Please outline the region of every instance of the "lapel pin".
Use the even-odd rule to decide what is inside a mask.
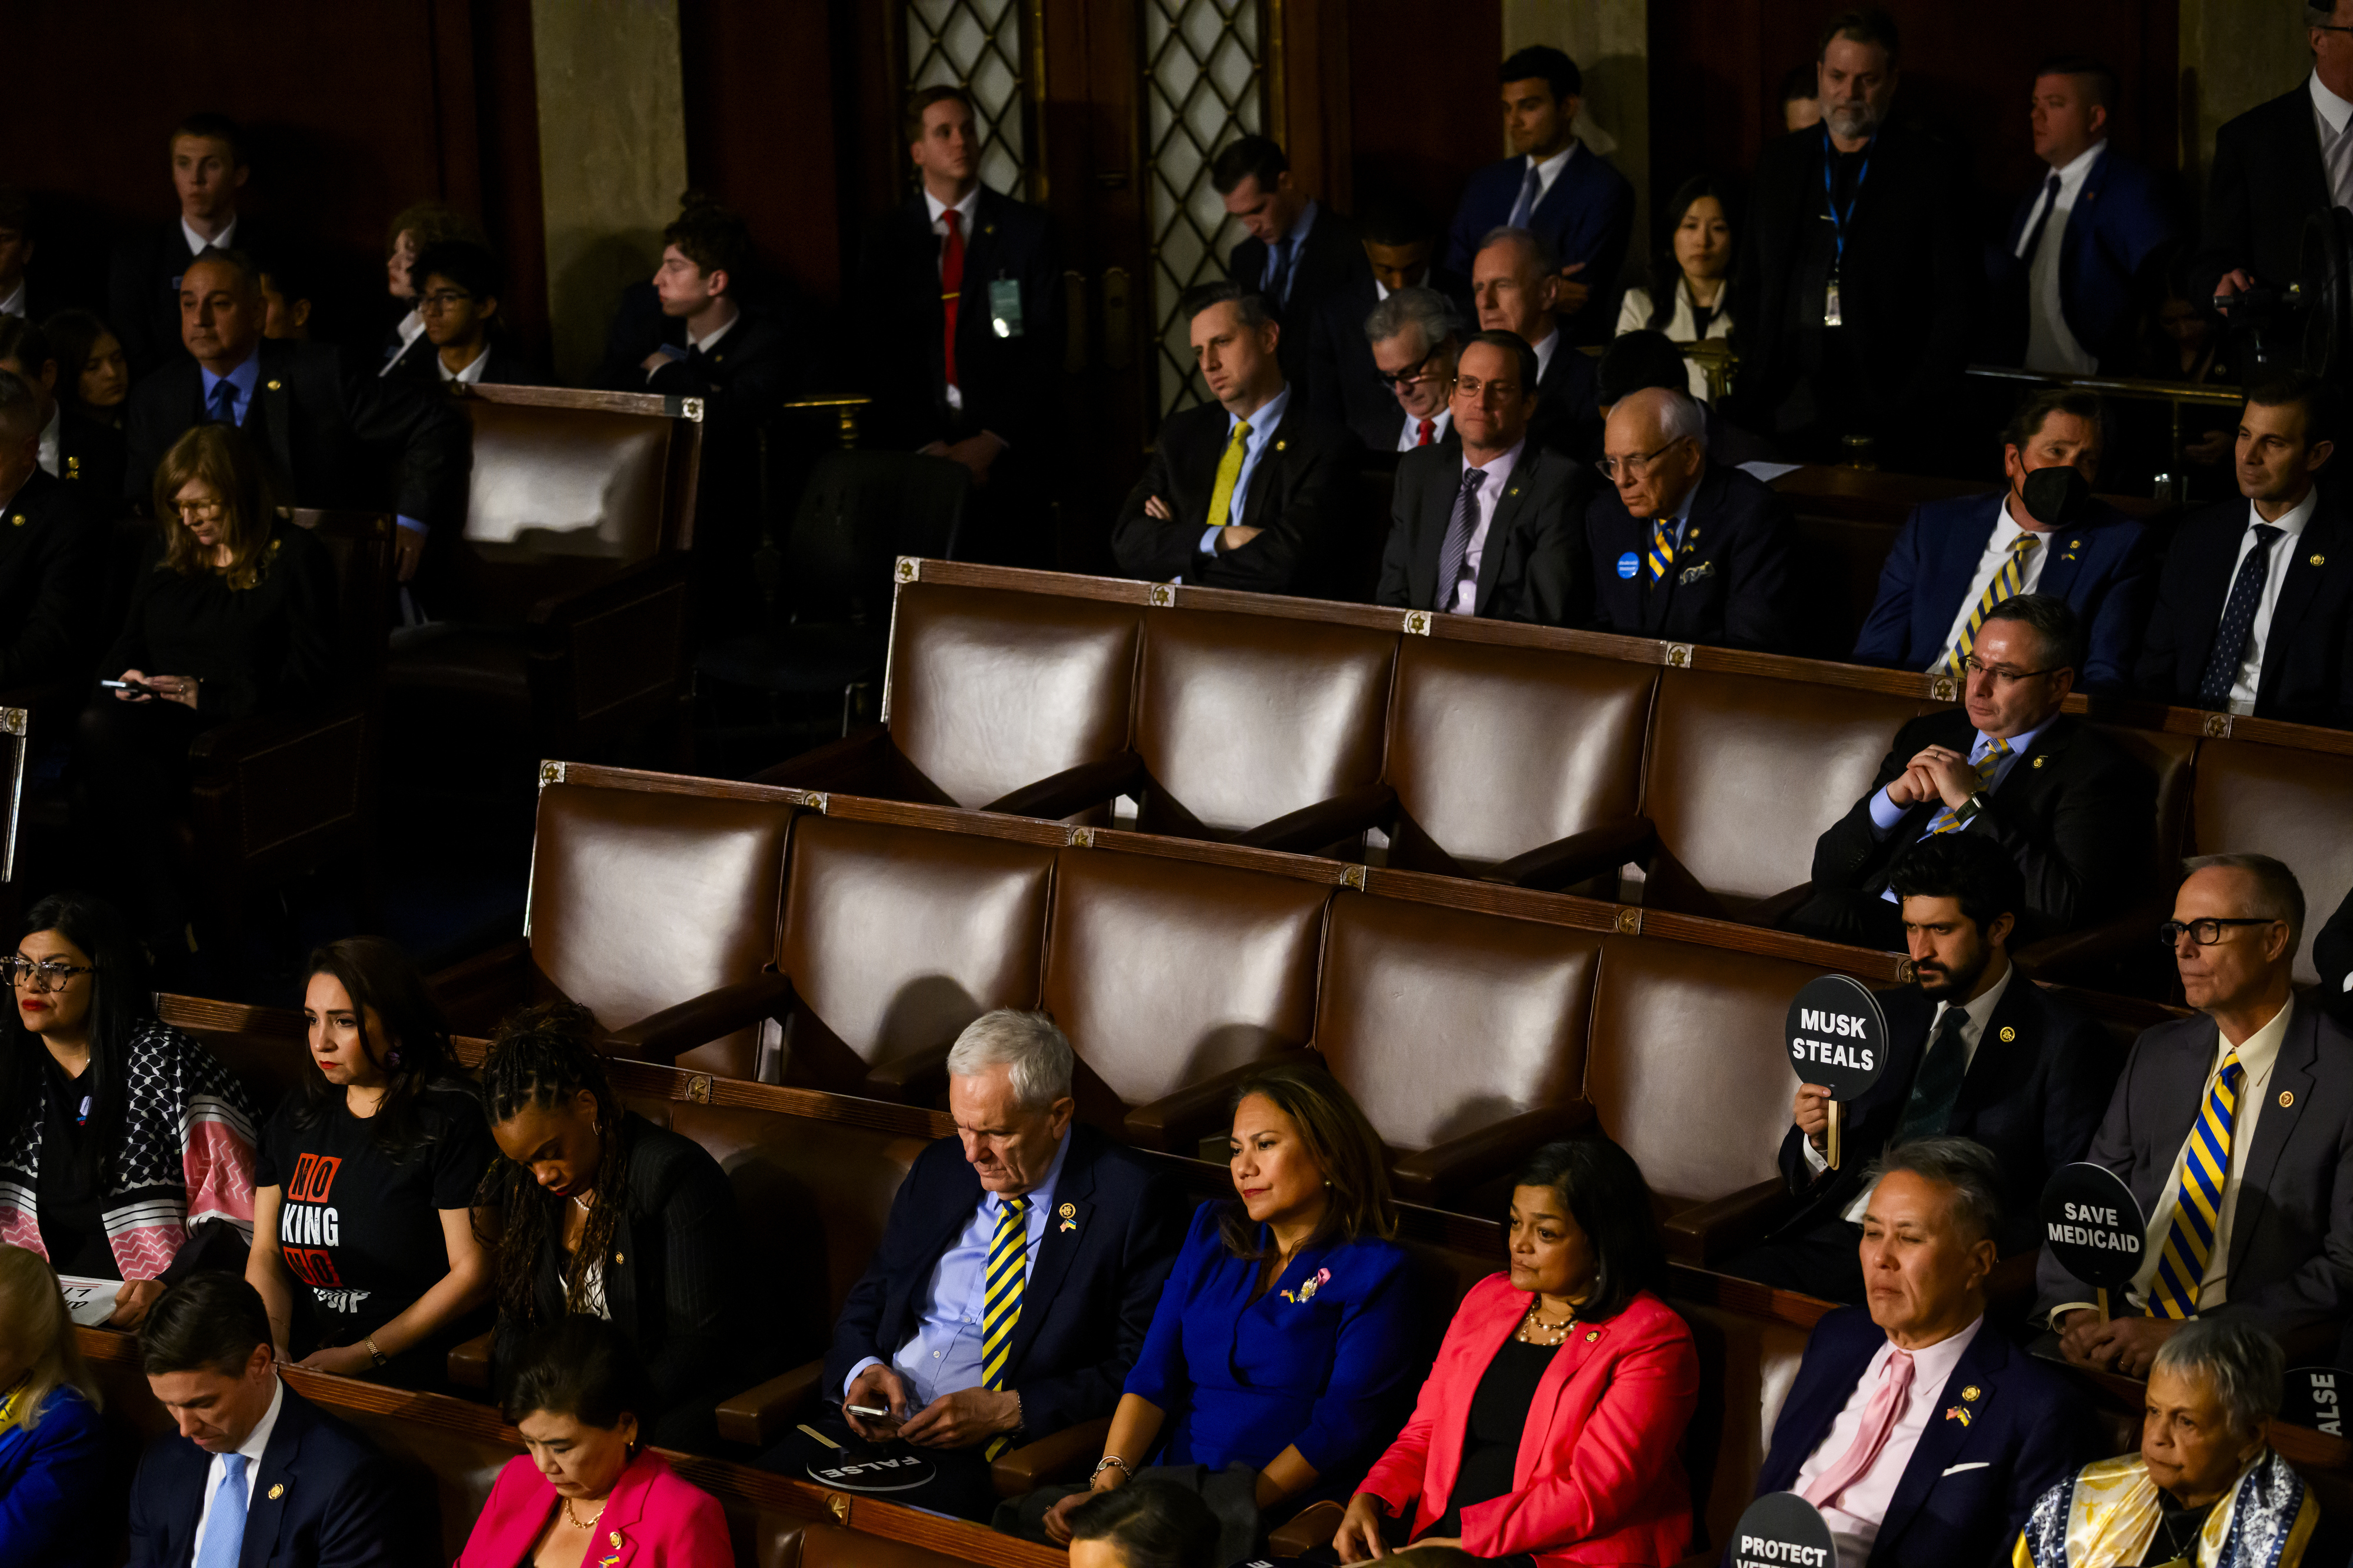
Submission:
[[[625,1264],[626,1259],[624,1255],[617,1251],[615,1258],[615,1263],[617,1265]]]
[[[992,224],[984,225],[983,233],[987,235],[993,235],[996,231],[996,226]]]
[[[277,379],[271,379],[267,384],[268,389],[273,392],[282,390],[282,382]]]
[[[2292,1090],[2283,1089],[2278,1096],[2278,1103],[2281,1108],[2287,1108],[2292,1107],[2295,1101],[2295,1095]]]
[[[1596,1342],[1600,1336],[1599,1330],[1589,1330],[1585,1337],[1587,1342]]]
[[[1278,439],[1275,445],[1275,449],[1279,452],[1284,450],[1287,444],[1285,440]]]
[[[2004,1043],[2010,1043],[2015,1041],[2016,1032],[2014,1026],[2005,1026],[2000,1030],[1999,1038]],[[1964,1394],[1964,1398],[1974,1397],[1974,1393]]]
[[[617,1549],[623,1544],[623,1540],[621,1535],[617,1530],[608,1533],[608,1542],[613,1548]]]
[[[2031,766],[2036,769],[2042,769],[2047,761],[2047,757],[2038,756],[2032,759]]]
[[[1971,1412],[1963,1405],[1955,1405],[1946,1410],[1944,1418],[1949,1421],[1957,1420],[1966,1427],[1970,1425],[1972,1418]]]
[[[25,515],[20,512],[11,515],[11,525],[15,527],[24,527],[27,521]]]
[[[267,1495],[269,1500],[276,1500],[283,1497],[287,1488],[280,1482],[272,1485]]]
[[[1064,1233],[1074,1232],[1079,1227],[1074,1220],[1063,1219],[1059,1227],[1059,1231]]]
[[[1515,496],[1520,493],[1519,487],[1511,487],[1507,491],[1507,496]]]
[[[2080,549],[2081,545],[2081,540],[2071,540],[2067,547],[2071,551]]]
[[[2316,552],[2308,558],[2309,564],[2316,567],[2325,566],[2326,558],[2325,554]]]
[[[1976,1402],[1981,1395],[1982,1390],[1977,1385],[1968,1385],[1962,1392],[1961,1397],[1964,1402]]]
[[[1075,1218],[1077,1211],[1075,1203],[1066,1202],[1060,1205],[1058,1213],[1060,1217],[1066,1219]]]

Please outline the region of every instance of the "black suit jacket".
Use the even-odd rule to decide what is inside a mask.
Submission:
[[[1143,1343],[1187,1226],[1175,1193],[1148,1164],[1085,1125],[1075,1125],[1053,1196],[1055,1206],[1025,1289],[1003,1381],[1021,1394],[1024,1429],[1036,1437],[1111,1413]],[[868,1269],[846,1300],[825,1364],[821,1398],[837,1404],[853,1366],[869,1356],[888,1362],[918,1330],[923,1300],[939,1259],[973,1215],[983,1191],[956,1138],[948,1136],[918,1155],[894,1199],[887,1226]]]
[[[964,279],[958,308],[956,347],[963,414],[955,416],[945,402],[940,245],[921,191],[882,216],[870,230],[860,265],[862,319],[880,337],[873,392],[886,435],[910,447],[991,430],[1018,448],[1032,445],[1055,422],[1065,326],[1050,221],[1044,211],[983,187],[965,244]],[[998,339],[991,330],[989,284],[1001,279],[1018,284],[1024,322],[1021,336]]]
[[[165,364],[185,361],[178,299],[181,279],[197,253],[190,250],[177,216],[162,223],[140,228],[116,244],[110,264],[108,321],[122,344],[132,375],[143,375]],[[261,255],[278,249],[278,232],[265,220],[241,214],[229,238],[234,247],[248,255]]]
[[[607,351],[591,384],[599,389],[704,398],[706,431],[723,440],[747,439],[754,426],[809,379],[806,332],[796,333],[763,301],[743,300],[735,323],[708,353],[698,347],[649,374],[642,363],[659,347],[686,348],[686,322],[662,313],[659,294],[649,282],[628,285],[608,331]],[[515,352],[502,342],[492,347],[491,376],[504,362],[520,367]]]
[[[1567,626],[1585,595],[1579,535],[1589,486],[1580,467],[1530,442],[1525,443],[1491,519],[1481,561],[1473,613],[1478,616],[1555,626]],[[1381,605],[1438,611],[1440,554],[1464,473],[1460,442],[1450,440],[1401,456],[1393,489],[1392,515],[1377,597]]]
[[[294,506],[389,510],[439,529],[459,527],[463,516],[470,461],[470,427],[462,415],[408,379],[378,377],[375,364],[354,372],[332,344],[266,338],[259,342],[259,374],[243,422],[248,434],[260,433],[266,460]],[[189,428],[206,421],[201,367],[185,356],[138,382],[130,401],[123,498],[136,504],[148,500],[154,469],[174,442]]]
[[[487,344],[488,362],[475,384],[554,386],[554,379],[544,369],[525,357],[522,351],[505,336],[495,336]],[[438,363],[438,352],[422,333],[387,363],[395,365],[389,374],[407,377],[430,389],[445,392],[457,384],[442,378]],[[661,388],[645,383],[645,373],[639,369],[639,384],[611,389],[655,393]],[[704,416],[708,422],[719,409],[715,399]]]
[[[1585,520],[1593,590],[1591,629],[1638,637],[1779,652],[1791,651],[1797,632],[1794,521],[1787,499],[1743,470],[1710,464],[1702,474],[1671,574],[1653,588],[1644,566],[1653,523],[1631,516],[1613,484],[1598,486]],[[1636,566],[1630,578],[1622,570],[1630,553]]]
[[[1601,455],[1603,420],[1598,405],[1598,378],[1595,359],[1570,344],[1564,331],[1537,384],[1538,403],[1528,429],[1532,441],[1580,463],[1592,462]]]
[[[2353,892],[2349,892],[2316,936],[2311,956],[2321,980],[2314,996],[2343,1023],[2353,1025],[2353,997],[2347,994],[2346,980],[2353,972]]]
[[[2244,268],[2261,283],[2282,288],[2297,278],[2304,225],[2309,213],[2330,205],[2331,195],[2307,82],[2300,78],[2294,89],[2228,121],[2217,132],[2200,244],[2184,270],[2192,300],[2210,300],[2222,273]]]
[[[97,636],[97,610],[109,534],[83,486],[54,478],[37,468],[0,510],[0,689],[85,675]]]
[[[417,1499],[405,1496],[390,1463],[360,1436],[287,1387],[274,1428],[254,1475],[238,1562],[240,1568],[404,1568],[430,1553],[428,1510],[421,1521]],[[141,1459],[130,1496],[130,1568],[184,1568],[190,1563],[212,1456],[175,1433],[155,1438]]]
[[[1177,578],[1203,586],[1312,595],[1329,592],[1338,561],[1337,531],[1343,525],[1356,481],[1352,445],[1345,429],[1303,411],[1294,396],[1252,474],[1238,524],[1265,531],[1232,552],[1199,551],[1218,468],[1229,440],[1229,418],[1223,406],[1212,402],[1170,416],[1164,423],[1144,474],[1131,492],[1113,530],[1112,549],[1120,570],[1130,576],[1162,581]],[[1175,518],[1166,521],[1148,516],[1145,504],[1155,495],[1166,501]]]
[[[59,433],[60,477],[83,486],[94,516],[112,516],[122,488],[126,454],[124,431],[119,425],[103,421],[69,406],[62,413]]]
[[[2353,723],[2353,513],[2326,488],[2300,537],[2275,539],[2273,549],[2294,551],[2265,637],[2254,711],[2261,717],[2340,727]],[[2235,498],[2202,509],[2182,521],[2173,537],[2135,670],[2135,682],[2144,692],[2181,705],[2200,706],[2200,687],[2235,574],[2238,552],[2250,522],[2250,502]]]
[[[2015,858],[2025,879],[2026,897],[2015,945],[2085,926],[2125,905],[2142,890],[2155,807],[2154,775],[2109,740],[2072,716],[2061,714],[2039,734],[2031,752],[2013,763],[1984,809],[1963,831],[1989,836]],[[1884,837],[1877,837],[1870,812],[1870,800],[1930,743],[1968,753],[1977,736],[1966,710],[1958,707],[1912,720],[1901,729],[1869,792],[1817,842],[1812,868],[1814,886],[1877,894],[1886,888],[1893,864],[1919,837],[1940,805],[1934,802],[1913,805]]]
[[[2108,1104],[2122,1063],[2104,1027],[2090,1015],[2052,994],[2013,968],[1965,1074],[1947,1133],[1977,1142],[1993,1152],[2004,1176],[2005,1218],[2000,1247],[2005,1255],[2040,1245],[2035,1205],[2052,1171],[2083,1158]],[[1883,1152],[1899,1125],[1930,1037],[1936,1005],[1914,985],[1878,994],[1890,1027],[1890,1059],[1872,1090],[1847,1107],[1841,1168],[1815,1173],[1806,1158],[1806,1137],[1792,1124],[1779,1151],[1779,1169],[1801,1205],[1782,1229],[1785,1234],[1801,1233],[1839,1216],[1862,1190],[1865,1168]]]
[[[1312,317],[1302,322],[1310,337],[1304,386],[1308,408],[1319,416],[1345,425],[1362,446],[1374,454],[1393,453],[1403,415],[1391,390],[1374,380],[1379,372],[1365,332],[1365,321],[1380,300],[1368,266],[1319,302]]]
[[[2295,1005],[2269,1081],[2232,1214],[2226,1300],[2217,1312],[2242,1319],[2278,1338],[2333,1348],[2353,1299],[2353,1035],[2301,999]],[[2199,1016],[2157,1024],[2137,1037],[2086,1159],[2118,1174],[2150,1219],[2201,1108],[2206,1079],[2215,1065],[2220,1036],[2213,1018]],[[2038,1315],[2092,1295],[2046,1253],[2038,1271]]]
[[[1287,381],[1296,387],[1309,385],[1314,323],[1326,302],[1345,295],[1373,294],[1370,269],[1352,224],[1324,203],[1318,203],[1314,221],[1295,260],[1285,300],[1267,299],[1268,309],[1282,325],[1277,353]],[[1229,275],[1245,289],[1255,292],[1261,287],[1269,247],[1256,237],[1246,236],[1233,246],[1229,256]],[[1319,411],[1336,420],[1340,416],[1317,405]],[[1362,342],[1362,314],[1358,315],[1356,338]],[[1311,405],[1316,396],[1310,387]]]

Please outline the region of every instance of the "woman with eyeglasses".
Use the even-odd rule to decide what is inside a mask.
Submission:
[[[202,1267],[237,1268],[247,1250],[252,1224],[254,1115],[242,1088],[202,1045],[154,1016],[141,946],[118,910],[88,895],[64,892],[37,903],[5,965],[12,997],[0,1037],[0,1239],[42,1254],[60,1276],[120,1282],[110,1325],[135,1329],[172,1279]]]

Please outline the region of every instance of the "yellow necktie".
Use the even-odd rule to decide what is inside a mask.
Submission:
[[[2010,555],[1983,591],[1957,640],[1943,659],[1941,668],[1948,673],[1959,673],[1973,647],[1986,616],[2000,603],[2021,593],[2025,558],[2040,542],[2035,534],[2023,533],[2011,542]]]
[[[1020,1316],[1027,1259],[1026,1196],[1001,1200],[999,1216],[986,1261],[984,1281],[983,1340],[984,1384],[989,1390],[1002,1390],[1009,1358],[1010,1341]],[[992,1460],[1012,1443],[1009,1434],[992,1437],[985,1447],[985,1457]]]
[[[1220,459],[1207,514],[1207,526],[1220,527],[1231,524],[1229,513],[1246,455],[1250,427],[1247,420],[1237,420],[1229,445]]]

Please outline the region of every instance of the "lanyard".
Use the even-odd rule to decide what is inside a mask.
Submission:
[[[1826,125],[1822,132],[1824,152],[1823,178],[1827,210],[1833,226],[1835,248],[1832,273],[1837,272],[1841,265],[1845,240],[1844,228],[1851,218],[1868,173],[1872,149],[1875,148],[1875,137],[1867,148],[1854,184],[1854,189],[1845,210],[1841,212],[1836,204],[1833,184],[1833,169],[1838,154]]]

